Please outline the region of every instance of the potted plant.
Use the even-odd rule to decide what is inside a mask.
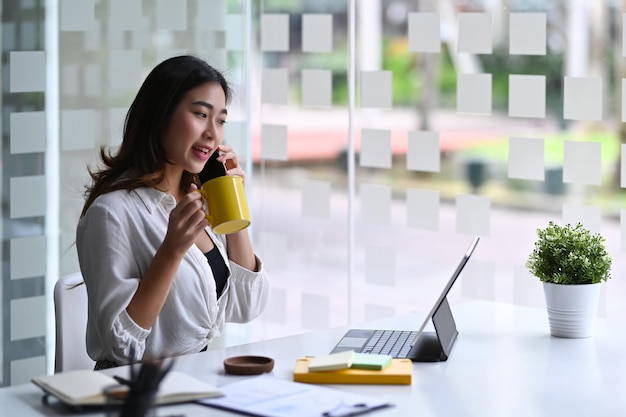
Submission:
[[[551,335],[558,337],[580,338],[591,336],[599,299],[600,284],[610,279],[611,258],[606,250],[604,237],[598,233],[593,234],[581,224],[560,226],[551,221],[545,229],[537,229],[538,238],[526,263],[527,269],[542,281]]]

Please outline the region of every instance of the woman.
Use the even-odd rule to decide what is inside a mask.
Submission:
[[[93,182],[86,192],[86,200],[77,229],[77,247],[80,266],[88,292],[87,352],[99,369],[125,364],[131,359],[178,356],[204,350],[212,338],[221,334],[225,321],[247,322],[261,314],[269,295],[269,283],[261,261],[254,253],[247,229],[225,236],[213,234],[202,210],[202,196],[197,191],[198,175],[213,152],[219,152],[218,160],[224,164],[227,175],[246,176],[232,147],[222,144],[230,89],[223,75],[201,59],[191,56],[179,56],[165,61],[155,67],[144,81],[127,114],[122,145],[115,154],[100,151],[104,168],[90,172]]]

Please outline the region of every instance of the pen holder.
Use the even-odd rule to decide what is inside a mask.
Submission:
[[[126,399],[128,395],[128,387],[121,385],[112,385],[103,389],[103,394],[105,401],[104,405],[105,417],[119,417],[122,408],[125,403]]]
[[[145,390],[137,390],[129,389],[123,385],[114,385],[104,389],[103,394],[105,398],[105,413],[106,417],[156,417],[156,409],[155,405],[157,389]]]
[[[120,417],[156,417],[156,409],[155,405],[156,399],[156,394],[158,390],[158,386],[154,388],[145,390],[136,390],[131,388],[124,404],[121,409]]]

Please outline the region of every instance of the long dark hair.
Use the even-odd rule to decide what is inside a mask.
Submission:
[[[86,201],[81,214],[82,218],[97,196],[121,189],[131,190],[141,187],[154,187],[164,179],[165,166],[169,163],[162,144],[162,134],[169,123],[173,113],[185,94],[190,90],[205,83],[219,83],[224,91],[227,104],[231,98],[231,90],[223,74],[198,57],[187,55],[170,58],[160,63],[151,71],[141,86],[125,117],[123,141],[116,154],[106,150],[104,146],[100,148],[100,155],[104,168],[97,170],[87,169],[93,181],[91,185],[86,187],[85,196]],[[185,192],[193,182],[198,183],[197,175],[184,171],[180,186]]]

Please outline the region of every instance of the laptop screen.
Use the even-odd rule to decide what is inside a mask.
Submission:
[[[422,333],[426,326],[442,303],[447,296],[452,287],[464,268],[475,249],[480,237],[475,237],[469,246],[457,267],[437,299],[428,315],[425,318],[418,330],[417,334],[412,343],[415,344],[421,333]]]

